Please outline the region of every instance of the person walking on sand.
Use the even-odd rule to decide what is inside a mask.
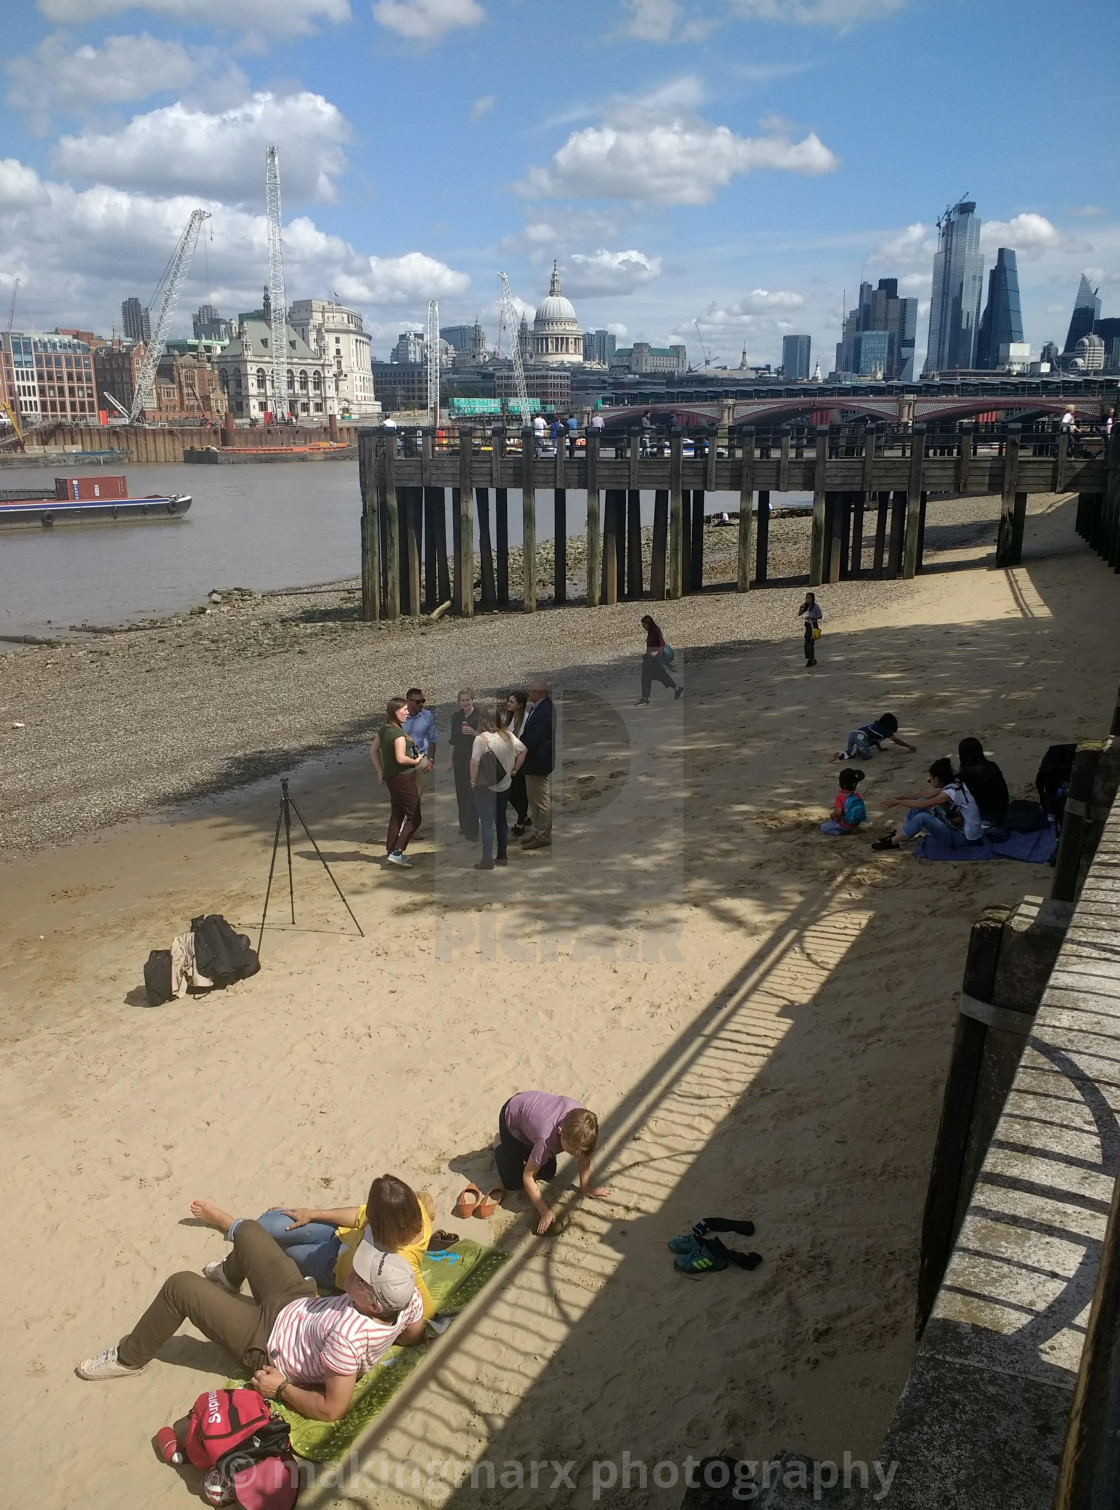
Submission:
[[[470,775],[482,836],[482,857],[474,869],[487,870],[507,864],[508,832],[506,814],[512,775],[524,762],[527,752],[524,742],[510,734],[508,709],[487,706],[480,710],[478,732],[471,748]],[[497,851],[494,855],[495,834]]]
[[[530,706],[521,737],[528,753],[522,765],[525,778],[533,831],[523,842],[523,847],[532,850],[548,847],[552,841],[552,809],[551,776],[555,761],[554,745],[555,711],[546,683],[537,677],[529,685],[528,694]]]
[[[391,808],[386,840],[387,857],[390,864],[410,869],[413,863],[404,853],[420,822],[420,805],[415,776],[416,769],[425,762],[403,727],[404,712],[408,705],[403,697],[389,699],[386,710],[387,720],[371,746],[371,758],[379,779],[388,788]]]
[[[668,670],[668,658],[672,653],[667,645],[661,630],[651,616],[645,615],[640,622],[646,633],[646,647],[642,658],[641,675],[641,695],[636,706],[648,705],[650,701],[651,683],[655,680],[673,690],[675,699],[680,699],[684,689],[677,684]]]
[[[438,738],[438,732],[434,715],[426,706],[426,699],[422,690],[413,686],[406,693],[407,715],[403,722],[403,728],[412,739],[418,752],[425,757],[425,763],[416,768],[415,777],[418,797],[421,801],[426,778],[434,769]]]
[[[479,828],[470,775],[471,750],[478,727],[479,716],[472,688],[461,688],[457,696],[457,706],[452,716],[448,742],[451,750],[453,775],[458,813],[458,831],[461,836],[472,841],[478,837]]]
[[[515,837],[522,838],[528,826],[529,807],[524,772],[519,768],[513,773],[509,794],[509,805],[514,811],[516,822],[511,831]],[[522,691],[511,691],[507,698],[507,707],[510,717],[510,733],[520,740],[528,714],[528,695]]]
[[[824,614],[816,601],[815,594],[811,591],[806,593],[805,599],[798,611],[798,617],[804,617],[804,649],[806,669],[816,667],[815,643],[820,636],[820,625]]]

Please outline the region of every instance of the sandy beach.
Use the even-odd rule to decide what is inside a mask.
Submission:
[[[782,1446],[829,1458],[874,1456],[911,1358],[918,1229],[968,931],[981,907],[1047,891],[1051,873],[1015,863],[929,865],[817,833],[836,787],[830,756],[851,727],[890,709],[917,747],[870,760],[864,790],[876,832],[883,795],[922,787],[928,762],[977,734],[1023,796],[1049,742],[1102,736],[1117,693],[1116,576],[1074,536],[1072,499],[1033,499],[1022,567],[992,568],[995,501],[931,502],[927,572],[912,582],[847,582],[819,590],[826,621],[817,673],[802,667],[797,584],[652,606],[680,658],[686,697],[635,709],[642,603],[378,628],[355,623],[350,594],[267,599],[80,644],[29,647],[0,659],[2,1133],[8,1152],[9,1211],[0,1251],[13,1286],[0,1397],[10,1427],[3,1504],[65,1510],[186,1505],[184,1484],[152,1454],[150,1438],[231,1365],[187,1327],[141,1378],[94,1385],[76,1379],[73,1365],[126,1331],[166,1275],[221,1255],[222,1239],[188,1219],[196,1195],[252,1216],[274,1204],[355,1202],[386,1169],[435,1194],[439,1225],[507,1247],[512,1259],[373,1424],[343,1482],[306,1489],[300,1508],[590,1505],[595,1460],[665,1462],[723,1452],[756,1459]],[[386,808],[364,746],[387,696],[416,681],[445,713],[457,687],[520,684],[544,672],[562,709],[562,798],[552,855],[512,855],[508,871],[479,876],[456,824],[444,749],[410,874],[387,873],[380,855]],[[552,1192],[564,1214],[555,1237],[531,1237],[523,1196],[511,1196],[489,1224],[451,1216],[465,1178],[492,1184],[488,1147],[505,1097],[538,1086],[579,1096],[603,1119],[596,1169],[611,1199],[575,1200],[568,1163]],[[302,833],[294,839],[295,927],[284,888],[270,908],[260,975],[219,995],[144,1008],[141,964],[201,911],[219,911],[256,938],[283,773],[362,926],[359,938]],[[762,1266],[686,1279],[674,1273],[665,1242],[709,1214],[752,1218]],[[449,1489],[440,1464],[569,1462],[576,1489]],[[681,1484],[606,1490],[599,1505],[677,1507]]]

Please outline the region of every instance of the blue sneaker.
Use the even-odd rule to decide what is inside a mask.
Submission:
[[[674,1259],[674,1269],[683,1274],[692,1275],[719,1271],[728,1268],[728,1260],[725,1253],[715,1250],[700,1240],[693,1238],[691,1249]]]
[[[682,1236],[674,1238],[668,1241],[668,1248],[675,1254],[683,1255],[691,1252],[696,1243],[695,1237],[691,1232]]]

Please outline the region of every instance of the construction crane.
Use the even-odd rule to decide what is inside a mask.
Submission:
[[[165,351],[168,330],[196,247],[200,230],[204,221],[210,218],[209,212],[196,208],[182,234],[165,273],[162,295],[152,332],[138,376],[128,422],[135,424],[139,421],[145,408],[155,409],[154,382],[159,362]]]
[[[283,421],[289,415],[289,400],[287,378],[287,316],[284,280],[280,180],[277,147],[271,146],[266,149],[266,210],[269,268],[269,291],[271,311],[271,344],[273,380],[272,409],[273,419]]]
[[[515,397],[523,425],[529,422],[529,398],[519,338],[519,318],[508,275],[504,272],[499,272],[502,297],[502,317],[510,342],[510,354],[513,366]]]
[[[15,407],[5,400],[0,400],[0,412],[6,416],[12,429],[13,433],[10,437],[0,436],[0,447],[14,441],[19,450],[25,450],[25,437]]]
[[[711,359],[710,354],[704,343],[700,327],[699,319],[697,318],[694,322],[697,333],[705,368],[710,368],[711,364]]]
[[[440,345],[438,301],[430,300],[428,306],[426,344],[427,406],[431,414],[433,429],[439,429],[440,381]]]
[[[12,331],[17,297],[21,281],[21,277],[17,276],[14,283],[10,303],[6,328],[9,333]]]

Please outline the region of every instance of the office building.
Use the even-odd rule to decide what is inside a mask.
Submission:
[[[151,338],[150,314],[148,309],[142,306],[138,298],[130,297],[123,301],[121,307],[123,328],[125,337],[131,340],[148,342]]]
[[[998,248],[996,262],[989,274],[987,302],[980,321],[974,365],[979,369],[993,370],[1006,365],[1001,354],[1003,347],[1023,343],[1023,331],[1016,254],[1012,249]]]
[[[929,328],[924,374],[974,368],[983,283],[983,259],[979,247],[980,223],[974,201],[962,201],[944,212],[938,223],[939,245],[934,259]]]
[[[192,317],[193,336],[197,340],[225,342],[232,338],[235,332],[233,321],[222,318],[214,306],[206,304],[199,307]]]
[[[1095,325],[1100,316],[1100,301],[1096,291],[1092,288],[1086,275],[1082,274],[1065,344],[1063,348],[1063,354],[1069,354],[1074,351],[1078,341],[1084,336],[1093,333]]]
[[[782,364],[783,374],[786,381],[805,381],[810,377],[811,337],[807,335],[788,335],[783,337],[782,350]]]
[[[357,311],[333,301],[307,299],[294,301],[288,307],[288,322],[297,335],[324,364],[326,415],[334,414],[344,419],[371,420],[380,415],[380,406],[375,395],[371,367],[371,340],[365,332],[362,317]]]
[[[845,316],[842,337],[836,348],[836,371],[840,374],[878,378],[889,381],[911,381],[913,377],[914,351],[916,339],[917,300],[911,297],[899,298],[897,278],[882,278],[875,289],[867,282],[861,284],[857,306]],[[863,338],[880,335],[886,336],[886,341]]]
[[[687,350],[683,344],[675,344],[666,348],[653,347],[647,342],[635,342],[631,348],[616,348],[610,362],[612,370],[622,369],[634,374],[662,374],[679,375],[688,371]]]
[[[3,389],[24,423],[56,420],[73,423],[96,423],[99,414],[92,352],[86,343],[69,336],[4,332],[0,336],[0,360],[4,368]]]
[[[405,365],[414,365],[423,362],[426,343],[425,337],[418,331],[405,331],[399,335],[397,343],[391,351],[389,359],[390,363]]]
[[[605,329],[592,330],[583,333],[583,345],[584,361],[610,367],[617,348],[616,336]]]

